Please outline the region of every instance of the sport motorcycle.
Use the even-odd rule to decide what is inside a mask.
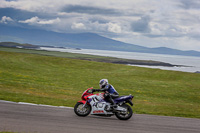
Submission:
[[[131,104],[129,105],[133,106],[132,100],[134,96],[130,95],[126,96],[121,96],[117,98],[113,99],[117,106],[116,108],[112,107],[111,103],[107,101],[104,99],[104,95],[106,92],[103,93],[93,94],[93,88],[89,88],[82,94],[81,98],[82,100],[77,102],[75,106],[74,107],[74,111],[76,115],[84,117],[89,115],[89,114],[93,115],[104,116],[111,116],[115,115],[118,119],[123,120],[127,120],[131,118],[133,113],[132,108],[127,104]]]

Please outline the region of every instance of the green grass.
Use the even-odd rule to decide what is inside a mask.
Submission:
[[[15,133],[13,132],[1,132],[0,130],[0,133]]]
[[[13,132],[0,132],[1,133],[15,133]]]
[[[62,57],[74,59],[88,60],[90,61],[103,62],[119,64],[135,64],[139,65],[143,64],[154,65],[171,65],[168,63],[161,62],[157,61],[147,60],[142,60],[124,59],[112,57],[97,56],[93,55],[83,54],[69,53],[65,52],[49,51],[42,50],[26,49],[12,48],[2,47],[0,46],[1,51],[13,52],[24,53],[29,53],[41,55],[50,56]]]
[[[117,90],[122,95],[133,94],[135,97],[133,101],[135,105],[133,107],[135,113],[174,116],[200,118],[200,74],[153,69],[136,67],[117,64],[106,63],[89,61],[74,59],[60,57],[21,53],[9,52],[2,51],[0,47],[0,99],[18,102],[27,102],[39,104],[44,104],[60,106],[69,106],[73,107],[78,100],[80,100],[81,94],[89,87],[99,88],[98,83],[101,78],[107,78],[109,81]]]

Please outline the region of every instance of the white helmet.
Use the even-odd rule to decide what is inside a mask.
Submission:
[[[102,79],[99,81],[99,85],[101,89],[103,88],[108,84],[108,80],[106,79]]]

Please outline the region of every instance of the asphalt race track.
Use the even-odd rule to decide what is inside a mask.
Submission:
[[[47,106],[41,106],[25,104],[20,104],[12,102],[6,102],[0,100],[0,131],[6,131],[22,133],[200,133],[200,119],[195,119],[175,117],[171,117],[150,115],[144,115],[134,114],[132,118],[128,121],[124,121],[118,120],[115,116],[109,117],[102,117],[94,116],[90,115],[86,117],[79,117],[75,115],[72,108],[53,107]]]

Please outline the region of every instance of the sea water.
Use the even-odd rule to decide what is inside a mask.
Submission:
[[[76,50],[78,49],[71,49],[57,48],[53,48],[41,47],[42,50],[55,51],[66,52],[77,53],[95,55],[104,56],[122,58],[127,59],[146,60],[158,61],[168,63],[175,65],[183,65],[180,67],[174,67],[156,66],[138,65],[133,65],[135,66],[152,68],[156,68],[166,70],[171,70],[189,72],[195,72],[200,71],[200,57],[190,56],[171,55],[163,54],[158,54],[144,53],[132,52],[114,51],[102,50],[84,49]]]

